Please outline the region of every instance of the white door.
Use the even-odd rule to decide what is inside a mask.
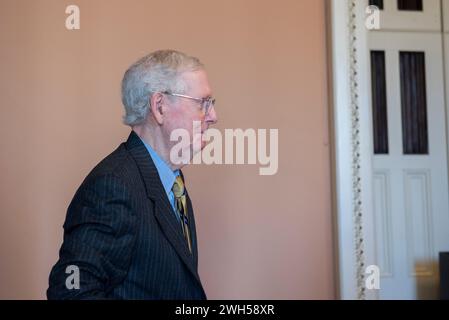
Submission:
[[[441,27],[441,0],[424,0],[420,1],[412,0],[380,0],[366,1],[366,5],[373,4],[378,6],[382,9],[381,14],[381,29],[384,30],[393,31],[397,30],[402,31],[406,30],[413,31],[440,31]],[[408,2],[409,8],[400,8],[400,1],[405,6]],[[420,6],[419,10],[416,9]],[[445,3],[447,0],[443,0]]]
[[[443,46],[441,32],[392,32],[385,31],[369,33],[369,41],[372,63],[371,67],[373,90],[373,136],[375,148],[373,152],[374,178],[373,186],[375,209],[375,227],[377,260],[382,274],[380,295],[380,299],[437,299],[439,287],[438,254],[442,251],[449,251],[449,222],[447,154]]]
[[[446,93],[447,121],[446,123],[449,124],[449,1],[445,0],[442,0],[443,6],[442,4],[443,12],[443,34],[444,50],[445,72]],[[449,128],[446,128],[448,133],[449,138]],[[448,151],[449,153],[449,148]]]

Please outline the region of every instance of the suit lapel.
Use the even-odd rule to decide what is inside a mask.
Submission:
[[[177,253],[196,279],[201,283],[197,271],[197,264],[194,258],[190,253],[179,223],[176,218],[171,205],[167,197],[158,173],[149,153],[140,139],[134,131],[132,131],[126,143],[126,147],[129,151],[136,162],[144,181],[148,197],[154,201],[155,205],[155,217],[160,225],[163,232]],[[188,215],[193,216],[190,211]],[[192,233],[195,234],[193,227]]]
[[[191,232],[192,240],[193,252],[192,252],[196,270],[197,270],[198,266],[198,248],[197,244],[196,227],[196,223],[195,223],[193,207],[188,192],[187,187],[185,187],[186,196],[187,202],[187,215]],[[182,170],[180,170],[180,175],[182,178],[184,182],[185,180]]]
[[[198,266],[198,251],[197,240],[196,229],[196,225],[194,217],[193,208],[191,201],[186,188],[187,206],[187,213],[192,236],[192,243],[193,249],[192,247],[193,253],[193,257],[196,270],[197,270]]]

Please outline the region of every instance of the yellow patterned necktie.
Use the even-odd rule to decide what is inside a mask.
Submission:
[[[187,215],[187,209],[186,200],[185,189],[183,180],[181,176],[177,176],[177,177],[173,185],[172,191],[173,191],[175,198],[175,206],[180,215],[181,221],[181,225],[182,231],[187,243],[190,253],[192,253],[191,241]]]

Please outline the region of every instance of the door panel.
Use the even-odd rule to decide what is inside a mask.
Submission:
[[[438,298],[438,252],[449,250],[449,224],[448,183],[446,141],[446,125],[443,51],[440,33],[398,32],[372,32],[369,36],[370,51],[385,51],[386,104],[388,124],[388,154],[373,154],[374,178],[375,225],[377,258],[382,271],[380,299],[419,299]],[[404,134],[409,134],[420,139],[426,135],[428,142],[426,152],[408,152],[404,148]],[[427,126],[425,130],[419,125],[419,121]]]
[[[383,4],[383,10],[381,11],[380,22],[381,30],[422,31],[441,31],[441,13],[440,0],[422,0],[422,10],[415,10],[405,9],[401,10],[401,4],[407,6],[418,8],[416,5],[417,2],[408,0],[404,1],[398,0],[385,0],[381,1],[365,0],[367,4]]]
[[[443,22],[444,28],[444,32],[449,32],[449,1],[445,0],[443,0],[442,3],[443,3],[442,8],[443,6],[443,16],[444,24]]]

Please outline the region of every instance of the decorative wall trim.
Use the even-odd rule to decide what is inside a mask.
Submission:
[[[328,0],[327,4],[330,9],[329,24],[331,57],[330,62],[331,111],[333,131],[332,132],[334,168],[334,209],[336,214],[338,278],[339,298],[344,299],[377,299],[378,291],[367,290],[365,285],[366,267],[376,263],[374,233],[375,228],[373,198],[373,176],[372,155],[373,149],[370,83],[370,59],[367,41],[367,30],[365,26],[365,10],[369,0]]]
[[[358,299],[365,299],[365,275],[364,271],[365,267],[364,248],[363,223],[362,222],[363,216],[361,174],[360,135],[360,122],[358,84],[358,67],[357,44],[357,23],[356,0],[351,0],[349,3],[349,39],[350,75],[351,118],[352,144],[352,154],[353,162],[352,166],[353,196],[354,241],[355,247],[356,264],[357,296]]]

